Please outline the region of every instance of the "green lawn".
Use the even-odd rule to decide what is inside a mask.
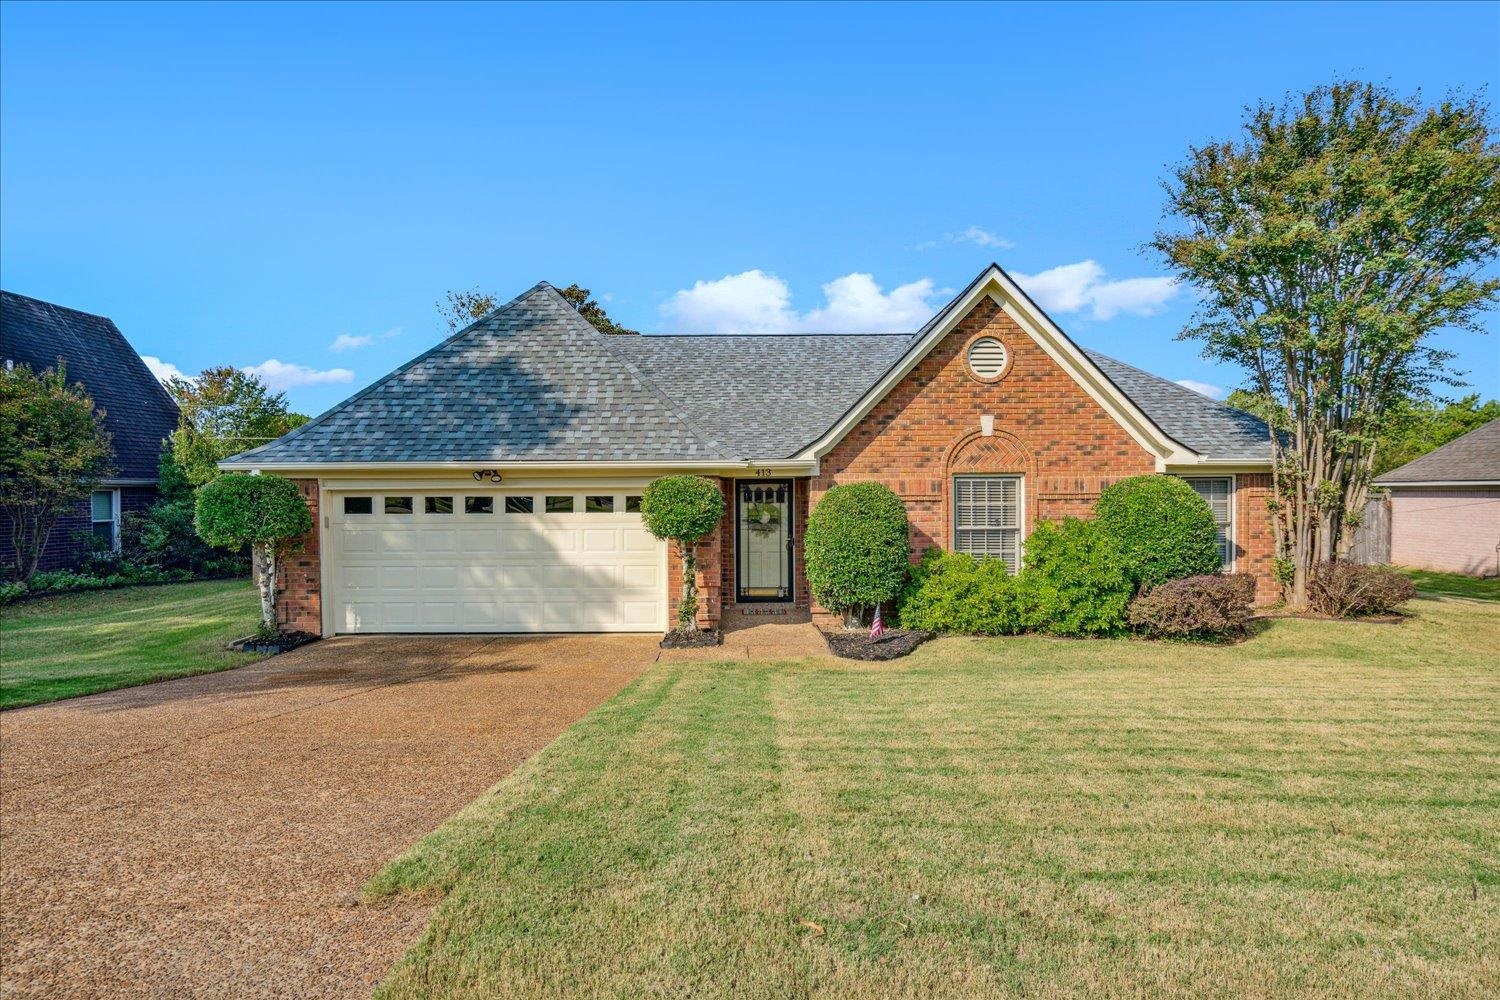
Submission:
[[[256,657],[224,650],[225,644],[252,631],[260,613],[255,586],[241,579],[131,588],[64,595],[24,602],[0,609],[0,708],[12,708],[181,676],[209,672],[246,664]]]
[[[660,664],[378,875],[366,889],[372,903],[404,892],[438,901],[427,930],[379,989],[377,996],[818,997],[969,996],[1496,996],[1500,978],[1500,607],[1421,599],[1401,625],[1277,620],[1253,640],[1231,647],[1042,639],[940,640],[891,665]]]
[[[1402,568],[1402,572],[1411,578],[1420,592],[1488,601],[1500,601],[1500,578],[1481,579],[1461,574]]]

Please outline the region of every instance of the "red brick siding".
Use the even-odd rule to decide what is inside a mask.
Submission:
[[[288,629],[322,635],[321,596],[321,577],[319,480],[313,479],[293,479],[308,507],[313,523],[312,531],[301,539],[299,546],[283,558],[278,568],[277,616],[280,623]]]
[[[1267,605],[1281,599],[1280,589],[1274,579],[1272,568],[1275,552],[1274,536],[1267,502],[1271,494],[1271,473],[1237,474],[1235,482],[1235,518],[1236,572],[1253,574],[1257,580],[1257,602]]]
[[[1024,476],[1024,524],[1028,533],[1037,520],[1087,514],[1099,491],[1114,480],[1155,470],[1155,459],[992,300],[985,299],[822,460],[822,473],[811,482],[812,504],[832,485],[867,480],[886,482],[907,502],[914,561],[931,545],[951,546],[949,491],[954,473],[1017,473]],[[970,375],[965,359],[966,345],[978,335],[996,336],[1005,344],[1010,358],[1009,372],[996,382],[981,382]],[[994,415],[994,436],[981,436],[980,416]]]

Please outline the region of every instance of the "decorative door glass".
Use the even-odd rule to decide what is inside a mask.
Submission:
[[[737,496],[738,580],[738,600],[786,601],[791,599],[791,488],[788,482],[739,483]]]

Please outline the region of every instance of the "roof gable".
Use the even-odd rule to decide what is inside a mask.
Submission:
[[[110,319],[7,291],[0,293],[0,357],[30,366],[35,372],[56,367],[61,357],[69,383],[81,382],[99,409],[104,411],[103,425],[110,434],[115,456],[114,480],[157,481],[162,443],[178,425],[178,410],[172,399]]]
[[[913,337],[902,357],[825,433],[802,452],[804,457],[815,458],[825,454],[840,440],[940,342],[944,339],[983,297],[989,297],[1140,444],[1157,458],[1158,465],[1199,462],[1205,457],[1169,435],[1133,401],[1038,307],[998,264],[992,263]]]
[[[1500,420],[1494,420],[1406,464],[1379,476],[1374,482],[1383,485],[1396,485],[1422,483],[1500,483]]]
[[[727,455],[687,414],[606,343],[607,338],[579,316],[550,284],[539,284],[289,435],[226,460],[233,466],[291,463],[587,462],[722,459]]]

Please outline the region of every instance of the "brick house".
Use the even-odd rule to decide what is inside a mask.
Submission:
[[[92,494],[55,522],[38,565],[41,570],[75,569],[90,552],[91,536],[109,548],[119,549],[122,514],[146,510],[158,496],[159,461],[163,444],[178,424],[178,407],[110,319],[10,292],[0,292],[0,364],[25,364],[35,371],[55,369],[61,359],[69,383],[81,383],[100,411],[114,451],[114,471]],[[15,561],[9,523],[0,518],[0,564]]]
[[[1374,480],[1388,492],[1390,498],[1391,562],[1400,565],[1481,576],[1500,576],[1500,420],[1494,420]]]
[[[642,528],[637,506],[645,485],[657,475],[692,472],[718,481],[727,503],[723,523],[699,546],[700,620],[712,626],[727,615],[824,613],[809,596],[800,546],[807,513],[835,483],[886,482],[907,505],[914,559],[932,544],[999,558],[1017,568],[1028,531],[1041,519],[1088,514],[1101,489],[1122,477],[1157,473],[1183,476],[1207,499],[1219,522],[1224,567],[1256,575],[1262,599],[1272,599],[1268,429],[1254,417],[1111,358],[1080,349],[994,264],[916,333],[900,335],[605,336],[584,321],[549,284],[538,285],[295,432],[222,463],[228,469],[282,474],[297,480],[317,525],[282,577],[285,624],[317,632],[660,630],[681,586],[672,555]]]

